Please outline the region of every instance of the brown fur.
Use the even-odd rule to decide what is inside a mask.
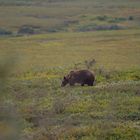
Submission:
[[[77,83],[82,85],[80,86],[84,86],[86,84],[89,86],[93,86],[93,84],[95,80],[95,76],[91,71],[87,70],[81,70],[77,71],[69,71],[71,72],[67,75],[63,77],[65,78],[63,79],[61,87],[62,86],[66,86],[64,85],[71,84],[69,85],[73,86]]]

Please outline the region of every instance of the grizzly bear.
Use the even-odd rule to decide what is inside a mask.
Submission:
[[[68,75],[64,76],[61,86],[63,87],[67,85],[68,84],[71,86],[73,86],[77,83],[82,85],[80,86],[84,86],[86,84],[89,86],[93,86],[94,80],[95,82],[95,77],[94,73],[88,70],[79,70],[77,71],[70,71],[70,73]]]

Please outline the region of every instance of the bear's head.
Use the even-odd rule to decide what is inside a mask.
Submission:
[[[66,86],[69,82],[69,78],[66,76],[65,75],[62,81],[61,87],[62,87]]]

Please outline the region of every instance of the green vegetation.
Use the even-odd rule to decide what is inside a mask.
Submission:
[[[137,0],[117,0],[115,1],[109,0],[34,0],[0,0],[0,139],[5,140],[140,140],[140,30],[139,26],[140,20],[140,2]],[[73,87],[68,86],[63,88],[60,86],[63,76],[73,69],[89,69],[95,72],[96,76],[96,84],[92,87],[85,86],[83,87],[77,85]]]
[[[0,29],[0,36],[9,35],[13,34],[12,33],[11,31],[8,31],[4,29]]]
[[[125,0],[122,1],[120,0],[116,2],[111,0],[85,0],[87,1],[81,0],[26,0],[0,0],[0,27],[6,28],[7,29],[15,33],[18,33],[18,31],[21,27],[26,26],[32,27],[35,31],[37,26],[39,28],[39,32],[37,33],[56,32],[60,32],[77,31],[78,26],[83,26],[96,24],[97,26],[101,25],[108,26],[106,25],[111,26],[113,22],[116,26],[118,26],[124,28],[138,28],[139,26],[139,11],[140,13],[139,6],[139,1]],[[72,22],[75,21],[77,22]]]

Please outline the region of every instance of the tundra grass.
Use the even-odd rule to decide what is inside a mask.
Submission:
[[[0,27],[14,32],[14,36],[1,36],[0,39],[0,139],[7,140],[11,139],[18,140],[108,140],[140,140],[140,48],[140,39],[139,19],[140,5],[139,1],[123,0],[114,1],[110,0],[80,0],[70,1],[64,0],[60,1],[28,0],[24,0],[20,1],[16,0],[0,0]],[[63,88],[60,86],[63,76],[73,69],[87,69],[88,66],[86,62],[90,62],[94,59],[96,63],[89,69],[95,71],[96,77],[96,81],[93,87],[84,86],[84,87],[77,85],[73,87],[67,86]],[[45,31],[52,28],[61,27],[60,31],[56,33],[51,33],[28,36],[17,36],[15,35],[19,28],[24,25],[37,26]],[[95,25],[115,25],[125,27],[121,30],[94,31],[86,32],[77,31],[77,29]]]
[[[39,79],[14,81],[10,83],[6,86],[9,96],[4,98],[11,99],[4,102],[6,107],[10,108],[12,104],[19,114],[18,119],[22,124],[22,128],[20,125],[20,134],[22,134],[22,138],[39,140],[40,139],[69,139],[67,140],[76,139],[120,139],[124,140],[131,139],[138,140],[140,136],[139,118],[140,114],[139,105],[140,99],[139,95],[140,89],[140,81],[125,81],[106,83],[98,83],[95,87],[90,87],[86,86],[81,88],[80,86],[60,88],[61,79],[54,78],[56,79]],[[1,116],[1,120],[6,120]]]
[[[140,69],[140,54],[139,56],[140,48],[139,46],[140,42],[140,30],[139,30],[107,31],[101,31],[82,33],[59,33],[43,35],[28,36],[22,37],[1,38],[0,41],[1,45],[1,49],[0,51],[1,57],[7,56],[10,57],[15,57],[15,58],[19,65],[18,64],[15,70],[17,74],[21,72],[28,72],[32,71],[36,72],[43,71],[45,72],[47,69],[51,69],[56,68],[61,70],[74,68],[74,65],[78,63],[83,63],[87,60],[95,59],[96,63],[98,67],[102,67],[108,70],[123,70]]]

